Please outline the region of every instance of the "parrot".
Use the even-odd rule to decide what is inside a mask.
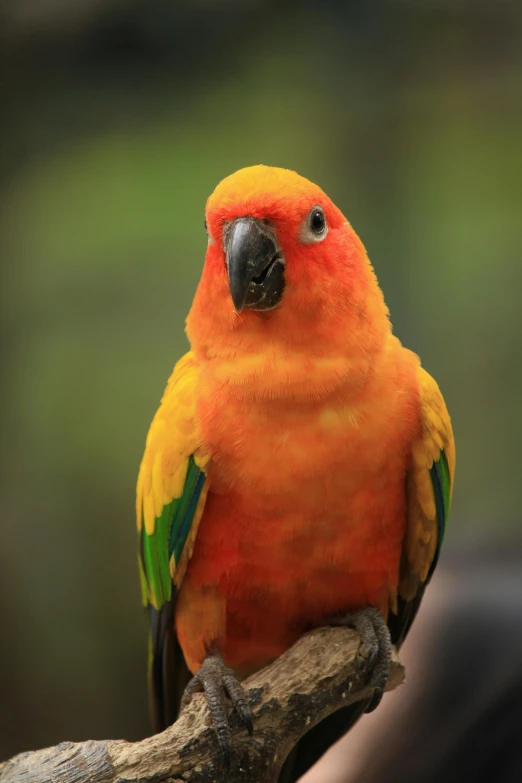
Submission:
[[[241,680],[275,660],[307,631],[325,625],[345,625],[359,632],[373,698],[342,709],[311,729],[286,760],[280,780],[296,780],[364,713],[377,707],[387,683],[393,644],[399,649],[411,625],[438,560],[450,509],[455,469],[455,444],[448,410],[437,383],[393,333],[387,307],[367,252],[353,227],[320,187],[291,170],[255,164],[222,179],[206,202],[205,225],[208,243],[201,276],[185,325],[191,349],[176,363],[148,432],[136,490],[139,567],[143,600],[149,616],[149,687],[154,729],[164,730],[198,691],[204,692],[226,764],[230,765],[229,699],[249,733],[253,731],[252,715]]]

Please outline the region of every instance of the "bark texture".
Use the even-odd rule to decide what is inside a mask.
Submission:
[[[347,628],[321,628],[307,634],[271,665],[251,676],[244,683],[254,716],[254,736],[250,738],[235,713],[231,715],[233,757],[230,772],[225,772],[220,750],[212,729],[204,697],[198,694],[172,727],[160,734],[135,743],[118,740],[87,741],[78,743],[65,742],[53,747],[21,754],[0,765],[0,783],[153,783],[267,783],[274,783],[285,758],[295,744],[311,727],[336,710],[371,695],[358,666],[359,635]],[[404,681],[404,668],[394,655],[387,691],[396,687]]]

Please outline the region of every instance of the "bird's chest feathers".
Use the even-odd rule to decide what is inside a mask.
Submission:
[[[375,440],[368,428],[362,430],[355,425],[359,414],[353,410],[319,406],[312,411],[282,411],[269,406],[259,410],[254,406],[244,406],[238,423],[228,410],[212,433],[215,450],[209,473],[210,484],[213,492],[220,494],[232,492],[245,498],[262,495],[265,503],[282,496],[308,496],[308,503],[315,495],[318,502],[324,502],[323,495],[327,490],[346,488],[357,481],[356,473],[378,472],[380,462],[375,453]]]
[[[311,368],[310,377],[293,386],[290,374],[283,388],[275,373],[258,375],[256,384],[202,382],[196,408],[201,445],[210,456],[208,469],[209,493],[186,578],[197,591],[212,586],[224,598],[230,627],[251,638],[252,618],[280,616],[279,632],[256,625],[256,638],[277,637],[277,654],[294,641],[288,629],[299,632],[344,607],[387,606],[389,594],[395,590],[405,523],[405,479],[410,440],[419,425],[418,410],[409,370],[396,368],[387,373],[366,372],[365,383],[339,382],[340,372],[320,376]],[[274,652],[263,651],[259,659],[268,660]]]
[[[356,498],[357,493],[380,492],[390,481],[395,483],[404,471],[406,446],[412,417],[408,412],[407,398],[396,377],[387,379],[366,373],[364,390],[356,394],[353,383],[339,383],[340,371],[332,364],[325,367],[322,374],[309,367],[290,367],[282,381],[280,375],[266,370],[247,384],[234,383],[233,374],[216,390],[216,378],[203,386],[198,402],[198,417],[202,442],[211,457],[208,475],[212,494],[234,499],[235,504],[253,513],[262,509],[263,516],[305,506],[312,514],[320,509],[335,513],[341,509],[346,513],[347,500]]]

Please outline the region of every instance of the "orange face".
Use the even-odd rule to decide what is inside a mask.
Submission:
[[[189,336],[197,342],[206,330],[215,337],[240,332],[248,343],[247,336],[262,331],[265,341],[273,338],[296,346],[299,342],[331,339],[331,333],[340,326],[347,327],[346,320],[360,316],[363,298],[367,295],[370,277],[376,285],[363,245],[343,215],[320,188],[292,171],[260,165],[243,169],[223,180],[208,199],[206,213],[209,242],[203,274],[188,324]],[[194,311],[199,322],[195,327]]]

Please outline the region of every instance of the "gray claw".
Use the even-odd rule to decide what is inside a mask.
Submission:
[[[212,650],[207,656],[201,667],[196,673],[185,689],[181,703],[182,710],[189,703],[194,693],[204,691],[215,731],[221,747],[226,769],[230,769],[231,752],[230,741],[230,729],[227,708],[227,696],[229,697],[237,713],[251,736],[253,732],[252,714],[243,688],[233,671],[226,666],[221,655],[217,650]]]
[[[389,630],[382,615],[376,608],[368,607],[368,608],[351,613],[335,620],[333,624],[352,627],[361,635],[360,655],[363,660],[364,669],[369,675],[369,683],[374,689],[374,694],[365,712],[371,712],[379,705],[388,681],[391,662],[392,643]]]

